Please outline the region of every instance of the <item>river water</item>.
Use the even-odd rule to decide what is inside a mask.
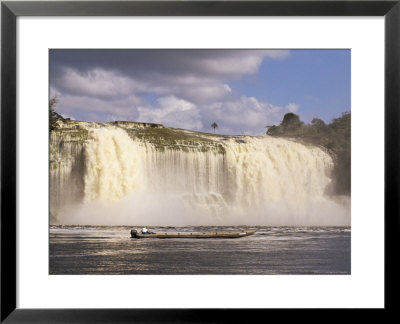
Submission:
[[[130,239],[130,227],[102,226],[50,226],[49,274],[97,274],[110,275],[133,274],[166,274],[170,275],[189,274],[239,274],[243,275],[258,274],[351,274],[351,231],[349,227],[179,227],[151,227],[151,231],[193,231],[197,232],[254,229],[258,230],[254,235],[236,239]]]

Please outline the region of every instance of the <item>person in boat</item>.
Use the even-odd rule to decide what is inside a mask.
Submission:
[[[142,228],[141,233],[144,234],[156,234],[153,232],[148,230],[146,226]]]

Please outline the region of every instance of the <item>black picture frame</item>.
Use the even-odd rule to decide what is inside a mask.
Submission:
[[[397,306],[396,295],[399,282],[397,268],[392,264],[398,255],[400,225],[399,214],[399,172],[400,82],[400,1],[302,1],[268,0],[262,1],[100,1],[79,2],[75,1],[2,1],[1,6],[1,318],[1,322],[10,323],[131,323],[160,323],[238,322],[242,320],[253,323],[267,314],[265,309],[113,309],[16,309],[17,292],[16,281],[16,207],[16,165],[17,161],[16,152],[16,39],[16,19],[20,16],[384,16],[385,20],[385,215],[385,306],[383,311],[395,311]]]

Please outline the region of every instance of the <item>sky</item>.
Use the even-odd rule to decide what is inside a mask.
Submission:
[[[158,123],[168,126],[205,132],[213,132],[211,125],[214,121],[218,124],[217,134],[245,134],[254,135],[265,134],[265,126],[279,125],[286,113],[291,112],[299,115],[301,120],[307,124],[314,118],[320,118],[327,123],[351,109],[350,50],[183,50],[97,49],[51,49],[49,54],[50,68],[50,97],[57,96],[59,100],[55,108],[58,113],[67,118],[95,122],[106,122],[119,120]]]

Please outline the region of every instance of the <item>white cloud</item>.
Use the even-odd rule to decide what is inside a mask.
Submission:
[[[232,134],[245,133],[261,134],[265,132],[264,126],[268,124],[279,123],[284,113],[297,111],[298,105],[290,102],[286,107],[275,106],[266,101],[261,101],[254,97],[240,96],[232,90],[227,82],[239,79],[246,75],[256,74],[265,59],[281,60],[289,56],[289,51],[283,50],[160,50],[108,51],[62,50],[52,52],[50,76],[50,93],[58,95],[60,100],[56,108],[57,112],[82,120],[97,121],[126,120],[161,123],[167,126],[207,131],[212,122],[217,121],[220,131]]]
[[[236,77],[240,77],[246,74],[253,74],[257,72],[264,58],[267,57],[274,59],[284,59],[289,55],[289,51],[285,50],[245,50],[241,51],[224,52],[224,55],[216,57],[211,56],[198,61],[199,68],[211,74],[223,76]]]
[[[128,95],[134,92],[144,91],[145,86],[133,79],[126,76],[120,75],[112,71],[97,68],[84,73],[80,73],[76,70],[67,67],[60,76],[57,83],[57,89],[60,91],[64,90],[65,91],[72,94],[89,96],[104,98]]]
[[[297,109],[298,105],[292,103],[284,107],[273,105],[266,101],[260,101],[253,97],[242,96],[238,99],[229,101],[215,103],[211,105],[202,107],[203,115],[203,124],[208,125],[215,121],[219,126],[220,131],[230,134],[250,134],[254,135],[261,134],[265,134],[265,126],[268,125],[279,124],[284,114],[291,111],[290,109]]]
[[[111,116],[120,120],[136,120],[137,116],[137,105],[145,106],[149,104],[139,96],[132,95],[114,99],[115,100],[103,100],[102,98],[87,96],[66,95],[58,95],[59,99],[56,108],[57,112],[63,115],[73,115],[77,120],[102,121],[108,121],[112,119]]]
[[[79,50],[53,50],[50,57],[50,73],[51,86],[64,93],[105,98],[151,92],[164,96],[172,95],[198,103],[220,99],[230,91],[227,81],[238,79],[245,75],[257,73],[264,59],[284,59],[289,55],[289,51],[285,50],[130,50],[101,50],[97,51]]]
[[[290,112],[294,113],[295,111],[296,113],[299,107],[299,105],[294,103],[289,103],[285,108]]]
[[[284,114],[288,112],[295,112],[299,106],[293,102],[283,107],[274,105],[266,101],[261,101],[253,97],[243,96],[235,99],[231,98],[226,101],[219,101],[209,104],[197,105],[191,102],[175,96],[166,96],[158,98],[153,105],[144,100],[140,97],[134,96],[125,97],[119,100],[105,101],[98,98],[66,95],[61,97],[56,110],[64,116],[73,116],[78,120],[104,121],[125,120],[160,123],[166,126],[209,132],[211,131],[210,125],[215,121],[219,126],[219,132],[223,134],[243,134],[256,135],[265,134],[265,126],[280,123]]]
[[[148,93],[153,93],[163,96],[175,96],[184,98],[197,103],[211,102],[216,100],[220,100],[233,92],[229,85],[209,78],[190,76],[155,76],[152,83],[147,83],[142,80],[137,80],[133,77],[129,78],[112,71],[107,71],[99,68],[83,73],[67,68],[64,73],[59,75],[55,84],[51,87],[53,93],[66,94],[73,96],[81,96],[97,98],[103,100],[119,100],[124,97],[134,95],[139,96]]]
[[[196,86],[184,87],[177,89],[176,93],[180,96],[197,103],[198,104],[202,104],[212,102],[226,98],[232,94],[232,89],[226,84],[200,84]]]
[[[138,107],[138,121],[158,123],[164,124],[165,126],[182,128],[194,130],[202,130],[202,125],[200,111],[194,104],[182,99],[177,98],[174,96],[169,96],[158,98],[156,107]]]

